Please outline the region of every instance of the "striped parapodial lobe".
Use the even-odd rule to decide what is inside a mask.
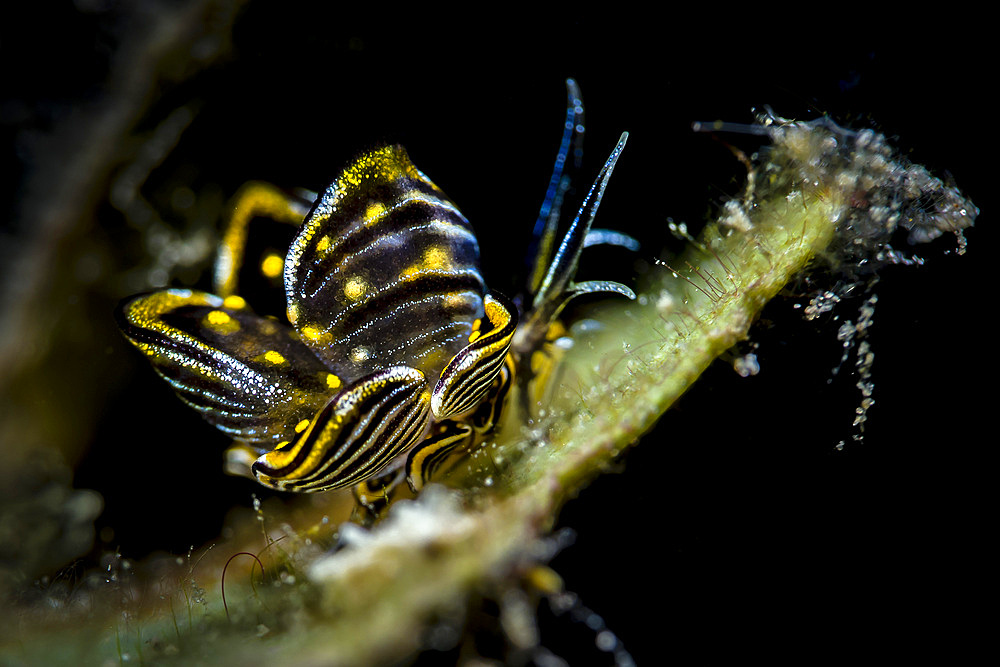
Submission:
[[[240,297],[222,298],[208,293],[181,289],[172,289],[133,297],[122,303],[118,311],[119,325],[125,335],[147,358],[162,377],[168,381],[181,398],[221,430],[242,441],[270,446],[288,438],[303,421],[307,422],[340,388],[342,379],[318,360],[309,348],[300,342],[291,329],[272,320],[255,315]]]
[[[429,419],[430,392],[421,371],[406,367],[392,367],[364,378],[348,386],[321,410],[295,440],[260,457],[251,468],[259,481],[266,486],[289,491],[314,491],[349,487],[376,475],[398,455],[411,447],[426,435]]]
[[[504,365],[517,325],[516,309],[506,299],[496,294],[490,294],[485,297],[485,313],[491,327],[485,334],[470,336],[470,343],[449,362],[436,384],[431,399],[432,414],[439,420],[463,415],[476,408],[487,394]]]
[[[348,166],[317,202],[289,250],[285,264],[285,282],[289,319],[306,343],[328,364],[349,364],[353,378],[403,363],[421,370],[430,378],[436,378],[451,358],[466,345],[475,320],[483,315],[484,284],[479,271],[479,247],[471,227],[462,214],[425,175],[416,168],[400,146],[390,146],[367,153]]]

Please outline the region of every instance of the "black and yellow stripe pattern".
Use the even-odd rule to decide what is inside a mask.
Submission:
[[[245,442],[260,443],[265,451],[295,432],[297,425],[308,422],[341,387],[341,377],[328,366],[321,363],[288,327],[253,314],[240,297],[223,298],[207,293],[189,290],[172,289],[133,297],[123,302],[118,313],[118,323],[126,337],[148,358],[157,372],[170,383],[181,399],[198,411],[211,423],[229,435]]]
[[[578,154],[583,112],[578,87],[570,80],[566,131],[535,233],[538,252],[526,297],[532,308],[520,329],[517,309],[501,295],[488,293],[479,268],[479,245],[468,221],[438,187],[414,166],[401,146],[389,146],[368,152],[351,162],[321,196],[294,198],[261,183],[244,188],[221,246],[215,273],[216,295],[189,290],[165,290],[124,300],[117,315],[123,332],[190,406],[236,440],[228,458],[230,468],[247,468],[263,485],[287,491],[320,491],[358,485],[374,507],[384,502],[402,473],[417,491],[452,453],[494,428],[517,372],[520,386],[548,376],[529,363],[567,300],[577,294],[603,290],[633,296],[626,286],[600,281],[574,283],[577,262],[626,135],[611,154],[560,244],[556,244],[560,202],[568,190],[568,175],[562,172],[571,151]],[[262,215],[295,225],[309,203],[314,201],[283,261],[269,253],[265,273],[284,280],[287,322],[256,315],[236,293],[252,218]]]
[[[426,439],[428,448],[414,474],[428,473],[473,429],[449,422],[447,438],[431,426],[477,408],[499,375],[516,326],[516,311],[501,297],[488,295],[479,268],[479,245],[467,220],[433,183],[413,166],[403,149],[395,145],[364,154],[348,166],[308,213],[283,263],[289,325],[254,314],[235,292],[251,218],[262,213],[289,223],[302,204],[261,183],[245,188],[222,244],[215,277],[220,296],[187,290],[166,290],[125,300],[119,311],[120,328],[188,404],[237,440],[228,457],[230,467],[248,466],[261,484],[288,491],[314,491],[352,486],[402,465],[402,456]]]
[[[479,404],[502,369],[516,329],[517,320],[514,307],[501,297],[492,294],[485,297],[485,315],[491,326],[491,330],[481,334],[478,328],[469,337],[469,344],[456,355],[442,372],[434,390],[431,406],[434,416],[439,419],[450,418],[463,415],[473,410]]]
[[[358,377],[401,363],[418,369],[435,380],[451,359],[466,345],[476,319],[482,317],[485,285],[480,273],[478,243],[470,224],[438,188],[412,164],[402,147],[390,146],[365,154],[348,166],[337,180],[324,192],[293,242],[287,256],[284,270],[288,319],[321,359],[350,364],[352,376]]]
[[[447,420],[436,426],[434,431],[417,447],[411,450],[406,463],[406,478],[412,491],[419,492],[423,487],[426,481],[430,479],[448,458],[460,447],[470,441],[473,431],[469,425],[459,422]]]
[[[504,359],[504,365],[500,372],[494,379],[482,401],[477,408],[467,419],[476,433],[481,435],[492,431],[499,423],[505,404],[507,396],[512,386],[516,368],[515,357],[512,353],[508,352]]]
[[[407,367],[392,367],[366,377],[352,384],[326,405],[296,439],[260,457],[253,465],[253,472],[262,484],[281,490],[296,491],[315,491],[349,487],[377,475],[400,454],[408,450],[425,435],[429,421],[430,394],[425,377],[420,371]]]

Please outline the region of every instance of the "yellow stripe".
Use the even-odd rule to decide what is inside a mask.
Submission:
[[[484,301],[485,314],[493,329],[478,337],[456,355],[442,372],[433,394],[431,404],[432,412],[438,420],[462,414],[473,408],[482,399],[501,370],[516,328],[517,314],[492,295],[487,295]]]

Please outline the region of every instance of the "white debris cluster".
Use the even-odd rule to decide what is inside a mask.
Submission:
[[[353,572],[369,569],[380,552],[400,549],[408,551],[421,547],[459,539],[475,529],[475,520],[463,511],[456,494],[443,487],[431,484],[425,488],[417,500],[400,500],[393,504],[386,519],[370,530],[353,523],[344,523],[340,528],[341,550],[317,559],[311,566],[308,573],[310,580],[319,581],[350,577]]]
[[[791,191],[819,188],[836,189],[847,204],[846,214],[837,221],[842,253],[847,259],[875,257],[898,227],[909,231],[907,241],[912,244],[928,242],[946,233],[954,233],[962,244],[962,231],[973,224],[980,210],[956,188],[931,175],[922,165],[912,163],[889,145],[884,136],[869,129],[855,131],[842,128],[827,118],[806,122],[788,120],[767,112],[757,119],[766,128],[773,142],[769,159],[759,174],[759,186],[787,188]]]

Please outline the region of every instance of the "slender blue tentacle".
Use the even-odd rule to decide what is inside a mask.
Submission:
[[[563,200],[571,186],[573,174],[578,171],[582,162],[584,125],[584,110],[581,92],[575,80],[569,77],[566,81],[567,93],[567,104],[563,135],[543,203],[533,229],[532,239],[527,256],[531,264],[528,285],[529,294],[535,294],[540,286],[553,255]]]
[[[539,289],[534,298],[533,309],[542,310],[546,303],[551,303],[559,300],[560,295],[566,292],[575,273],[584,242],[593,222],[615,165],[627,141],[628,133],[624,132],[615,148],[608,158],[583,202],[575,219],[564,237]]]

